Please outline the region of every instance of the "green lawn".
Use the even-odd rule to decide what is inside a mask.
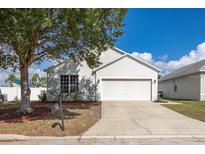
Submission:
[[[192,118],[195,119],[201,120],[201,121],[205,122],[205,102],[199,101],[180,100],[174,99],[161,99],[164,101],[171,101],[181,103],[183,104],[163,104],[163,106],[164,106],[175,111]]]

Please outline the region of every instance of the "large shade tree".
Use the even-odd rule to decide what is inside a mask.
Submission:
[[[98,60],[101,53],[109,47],[113,45],[117,37],[122,34],[122,27],[124,26],[123,19],[126,13],[127,9],[0,9],[0,68],[6,69],[10,67],[15,70],[17,69],[20,71],[21,81],[21,104],[20,111],[25,113],[30,111],[29,100],[30,102],[30,97],[28,85],[29,83],[29,77],[28,70],[30,65],[34,63],[39,63],[45,60],[52,59],[72,58],[77,62],[84,60],[86,60],[91,69],[99,64]]]

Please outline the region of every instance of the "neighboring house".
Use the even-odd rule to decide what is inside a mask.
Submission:
[[[201,60],[201,61],[194,63],[191,64],[177,70],[163,77],[159,80],[159,91],[163,92],[164,97],[169,98],[183,99],[198,100],[205,100],[205,60]]]
[[[79,91],[82,100],[90,100],[90,92],[86,89],[87,83],[91,84],[96,85],[94,97],[94,100],[130,101],[152,101],[157,99],[158,79],[158,74],[160,70],[154,66],[138,58],[134,57],[127,53],[119,49],[115,48],[110,48],[101,54],[100,58],[101,66],[95,69],[90,69],[85,61],[84,61],[79,64],[74,63],[71,59],[69,59],[56,65],[44,70],[47,74],[48,78],[47,90],[48,94],[48,100],[52,101],[57,99],[51,93],[51,91],[62,91],[68,93]],[[89,80],[90,82],[86,82]]]

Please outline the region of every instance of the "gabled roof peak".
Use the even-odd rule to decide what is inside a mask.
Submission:
[[[153,65],[137,57],[133,56],[130,54],[116,47],[112,47],[114,48],[110,48],[117,52],[121,53],[122,55],[121,57],[114,60],[104,65],[100,66],[100,67],[95,69],[94,71],[99,70],[99,68],[105,67],[110,64],[126,56],[128,56],[139,62],[140,62],[145,65],[157,71],[158,72],[162,71],[161,70]],[[62,64],[67,61],[69,61],[69,59],[66,60],[57,64],[53,66],[48,67],[50,68],[44,69],[44,72],[49,72],[47,71],[51,70],[56,67]]]
[[[180,68],[167,75],[163,76],[159,81],[163,81],[179,77],[195,73],[205,71],[205,59],[204,59],[202,60],[201,60],[197,62],[195,62]]]

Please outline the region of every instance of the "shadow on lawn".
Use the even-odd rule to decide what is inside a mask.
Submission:
[[[54,113],[51,111],[51,107],[53,103],[57,103],[55,102],[45,102],[47,103],[39,102],[32,102],[32,106],[33,112],[27,115],[22,115],[18,113],[19,106],[11,105],[11,106],[7,104],[8,105],[1,106],[0,104],[0,124],[3,123],[22,123],[27,121],[42,120],[61,120],[61,117],[59,111],[58,113]],[[101,104],[98,102],[91,103],[85,102],[63,102],[63,106],[64,118],[65,120],[69,119],[73,119],[77,116],[80,116],[80,113],[78,111],[90,109],[93,106],[97,106]],[[77,111],[72,111],[73,110],[77,110]]]
[[[3,123],[22,123],[27,121],[42,120],[60,120],[61,118],[59,113],[53,113],[51,110],[51,104],[45,103],[33,103],[32,106],[33,112],[27,115],[22,115],[18,113],[18,107],[16,107],[10,108],[12,107],[0,109],[0,124]],[[63,105],[64,119],[72,119],[80,115],[80,113],[71,111],[69,110],[76,109],[89,109],[91,106],[88,107],[86,104],[86,106],[76,105],[69,105],[65,104],[67,105]]]
[[[69,111],[69,108],[67,109],[64,108],[63,111],[65,121],[67,119],[74,119],[75,117],[80,115],[80,113],[76,112]],[[51,116],[47,119],[54,120],[61,120],[61,116],[60,112],[53,114],[53,116]]]

